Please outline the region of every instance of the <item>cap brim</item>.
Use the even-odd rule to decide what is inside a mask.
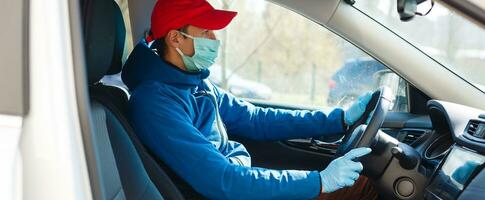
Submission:
[[[232,20],[237,14],[237,12],[221,10],[213,10],[196,17],[191,20],[190,20],[189,24],[195,26],[206,29],[211,30],[219,30],[225,28]]]

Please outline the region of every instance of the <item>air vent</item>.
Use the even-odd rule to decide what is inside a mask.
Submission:
[[[426,131],[416,130],[408,130],[410,129],[401,131],[397,139],[403,143],[410,145],[412,144],[419,138],[423,135],[424,135]]]
[[[485,137],[485,123],[477,120],[470,120],[467,126],[466,131],[469,135],[479,138],[484,139]]]
[[[403,139],[402,142],[407,144],[409,145],[415,142],[422,134],[423,133],[410,132],[409,131]]]
[[[477,121],[470,121],[468,125],[467,132],[469,134],[473,136],[475,135],[479,125],[479,122]]]

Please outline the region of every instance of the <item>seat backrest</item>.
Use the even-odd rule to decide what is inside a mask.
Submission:
[[[91,114],[93,121],[94,130],[95,130],[91,136],[92,144],[92,149],[95,153],[96,161],[96,170],[99,183],[95,189],[99,189],[99,191],[95,191],[95,199],[104,199],[102,200],[114,199],[118,200],[126,199],[120,178],[113,152],[111,148],[109,135],[108,137],[106,124],[103,122],[106,118],[106,114],[99,104],[93,103],[91,106]]]
[[[92,115],[96,125],[95,129],[97,135],[108,136],[109,141],[103,141],[105,145],[101,148],[112,149],[112,156],[114,156],[116,166],[116,170],[118,170],[124,193],[127,199],[163,199],[161,195],[149,177],[138,154],[136,149],[128,135],[126,126],[124,124],[119,118],[115,110],[111,109],[103,100],[99,99],[97,95],[92,95]],[[109,168],[115,171],[115,167],[110,166],[105,167],[105,169]],[[108,159],[113,159],[108,156],[103,156]]]
[[[94,101],[99,102],[106,107],[109,111],[121,124],[126,132],[125,136],[129,138],[140,158],[150,178],[164,198],[172,200],[182,200],[184,198],[177,187],[172,181],[165,171],[151,154],[147,150],[140,141],[126,118],[126,114],[128,103],[128,94],[122,89],[116,86],[102,85],[96,85],[90,89],[91,96]]]
[[[194,190],[190,185],[181,178],[168,166],[145,147],[141,142],[126,118],[128,109],[128,102],[129,94],[125,89],[119,86],[101,85],[97,85],[90,88],[91,97],[96,101],[102,103],[102,105],[106,106],[125,128],[126,132],[137,151],[150,178],[164,198],[170,200],[193,199],[201,200],[205,198]]]
[[[121,72],[121,60],[124,46],[125,34],[125,28],[121,12],[117,4],[112,0],[85,0],[83,3],[83,18],[85,41],[86,59],[91,99],[91,116],[93,127],[91,138],[96,162],[95,166],[99,183],[95,189],[96,199],[164,199],[153,183],[147,173],[140,157],[127,132],[127,128],[115,113],[118,112],[105,104],[108,104],[101,100],[100,96],[111,95],[103,93],[104,90],[96,89],[104,87],[98,83],[102,77],[107,74],[115,74]],[[118,96],[117,99],[126,99],[126,96]]]

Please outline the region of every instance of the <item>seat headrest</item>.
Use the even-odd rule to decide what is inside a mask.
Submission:
[[[117,3],[112,0],[88,0],[83,7],[84,30],[87,71],[89,84],[97,83],[105,75],[116,74],[120,72],[122,67],[122,59],[126,34],[122,13]]]

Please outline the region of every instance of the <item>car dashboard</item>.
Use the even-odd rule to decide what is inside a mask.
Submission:
[[[484,199],[485,195],[485,170],[483,170],[485,159],[485,111],[456,104],[442,101],[432,100],[428,102],[428,108],[433,127],[432,133],[425,137],[418,139],[415,148],[422,153],[422,164],[420,170],[428,179],[424,193],[424,199]]]

